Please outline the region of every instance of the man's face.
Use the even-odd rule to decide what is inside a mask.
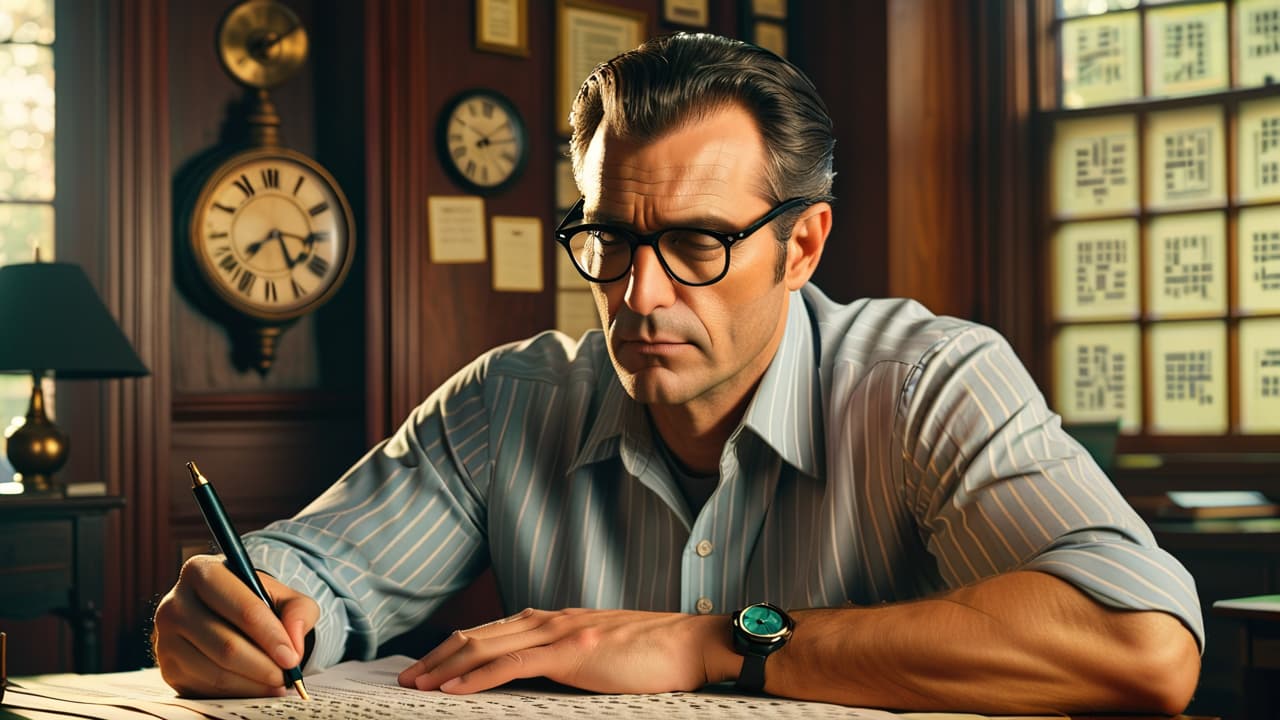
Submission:
[[[764,373],[782,336],[787,298],[786,286],[776,281],[777,244],[772,223],[731,247],[729,273],[716,284],[700,287],[684,286],[667,275],[651,247],[637,247],[631,272],[616,282],[592,285],[612,360],[626,391],[639,402],[672,405],[701,404],[726,409],[742,402]],[[586,221],[621,225],[642,234],[680,225],[730,232],[744,229],[773,208],[761,190],[765,154],[762,139],[750,114],[732,105],[654,141],[638,142],[619,138],[603,123],[585,153],[581,179]]]

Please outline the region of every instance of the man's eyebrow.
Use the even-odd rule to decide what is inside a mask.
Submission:
[[[733,232],[742,228],[734,226],[727,218],[702,212],[684,217],[676,221],[665,222],[656,228],[649,230],[649,232],[674,228],[686,228],[712,230],[718,232]],[[587,224],[606,224],[638,232],[630,222],[598,211],[594,213],[588,213],[584,211],[583,222]]]

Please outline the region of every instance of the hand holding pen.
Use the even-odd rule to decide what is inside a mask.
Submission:
[[[241,545],[218,538],[227,559],[213,555],[196,555],[186,562],[175,586],[163,597],[156,610],[152,637],[155,656],[165,681],[184,697],[260,697],[284,695],[294,679],[283,683],[283,672],[296,667],[302,660],[304,638],[320,618],[316,601],[263,573],[245,573],[259,581],[268,598],[274,601],[274,610],[232,568],[232,549]],[[209,494],[212,489],[197,491],[200,483],[193,474],[193,494]]]
[[[234,529],[215,491],[192,461],[185,464],[191,475],[193,484],[192,490],[206,523],[226,558],[226,564],[238,578],[248,586],[274,613],[275,607],[251,562],[238,534]],[[304,700],[310,699],[303,684],[300,666],[295,665],[284,673],[285,685],[293,685]]]

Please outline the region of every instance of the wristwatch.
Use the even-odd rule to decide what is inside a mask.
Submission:
[[[792,635],[795,623],[787,613],[773,604],[762,602],[746,606],[732,615],[732,629],[734,650],[745,658],[736,685],[738,689],[753,693],[762,692],[765,684],[765,662],[768,656],[785,645]]]

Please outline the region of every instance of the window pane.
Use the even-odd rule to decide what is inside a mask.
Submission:
[[[52,201],[54,193],[54,86],[53,53],[50,48],[29,44],[0,44],[0,199],[42,200]]]
[[[35,43],[50,45],[54,40],[54,0],[0,0],[0,42]]]
[[[33,261],[35,247],[39,246],[42,261],[51,261],[55,258],[54,245],[54,211],[52,205],[36,204],[21,204],[0,202],[0,265],[15,263],[29,262]]]
[[[1142,96],[1141,37],[1138,13],[1130,12],[1068,21],[1061,26],[1061,102],[1064,107],[1088,107],[1131,100]]]

